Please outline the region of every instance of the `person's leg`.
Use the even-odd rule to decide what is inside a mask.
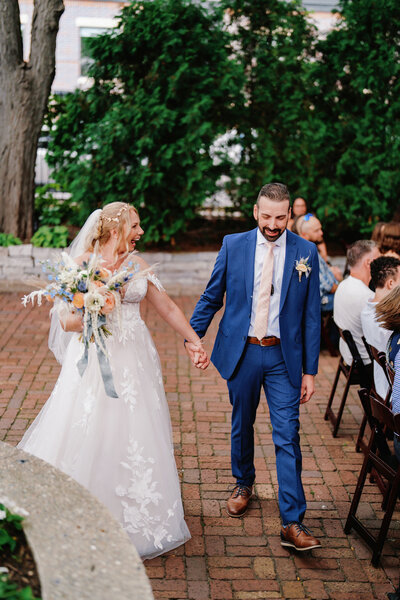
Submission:
[[[254,457],[254,423],[259,402],[262,380],[262,350],[260,346],[248,344],[245,350],[240,363],[232,378],[227,381],[230,401],[232,405],[231,450],[232,473],[238,483],[248,487],[252,486],[255,478]]]
[[[279,506],[283,525],[293,522],[302,522],[306,508],[306,502],[301,478],[302,462],[299,433],[299,410],[300,388],[295,387],[291,384],[283,358],[280,345],[263,349],[264,369],[264,389],[268,403],[273,431],[272,435],[275,447],[277,473],[279,489]]]

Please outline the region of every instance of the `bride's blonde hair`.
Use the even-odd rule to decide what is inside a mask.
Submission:
[[[395,286],[375,307],[377,318],[376,319],[380,326],[391,331],[400,332],[400,286]]]
[[[138,217],[139,215],[137,209],[132,205],[122,202],[114,202],[104,206],[97,222],[93,229],[88,236],[88,250],[93,251],[97,250],[100,246],[104,245],[110,239],[111,231],[116,228],[117,230],[120,241],[124,238],[125,228],[130,225],[129,217],[132,210]],[[126,250],[129,251],[129,245],[126,241]]]

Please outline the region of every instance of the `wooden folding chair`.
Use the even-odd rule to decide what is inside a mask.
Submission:
[[[350,386],[353,385],[369,388],[371,377],[371,370],[370,365],[365,366],[362,360],[352,335],[350,331],[339,329],[339,334],[348,346],[352,356],[352,360],[351,365],[347,365],[340,355],[338,366],[324,417],[325,420],[330,420],[333,425],[332,435],[336,438]],[[333,412],[332,405],[341,372],[346,380],[345,386],[338,410],[336,414]]]
[[[384,426],[395,434],[400,434],[400,414],[393,415],[389,408],[366,389],[362,389],[359,393],[369,423],[371,427],[371,437],[359,476],[351,505],[344,530],[348,535],[353,527],[369,546],[372,550],[372,564],[377,568],[380,558],[400,489],[400,465],[396,458],[390,451],[383,429]],[[387,482],[387,490],[382,505],[384,516],[378,534],[374,535],[356,516],[357,510],[367,475],[373,467]]]
[[[373,346],[369,344],[363,335],[362,339],[372,363],[376,362],[383,370],[388,382],[388,391],[386,394],[385,398],[380,397],[375,388],[373,376],[371,382],[371,389],[379,400],[387,405],[389,404],[391,393],[391,382],[387,372],[386,356],[384,352],[379,351]],[[364,412],[364,415],[360,427],[356,445],[356,450],[358,453],[361,449],[365,453],[369,444],[364,439],[365,428],[367,423],[367,416]]]

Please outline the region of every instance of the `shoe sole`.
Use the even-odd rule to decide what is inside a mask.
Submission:
[[[244,516],[247,512],[248,509],[246,507],[246,509],[243,513],[237,514],[231,514],[226,508],[226,513],[232,518],[240,518]]]
[[[281,540],[281,545],[284,547],[286,547],[294,549],[294,550],[302,552],[303,551],[307,551],[322,547],[322,545],[320,544],[308,547],[300,547],[302,548],[297,547],[293,544],[288,542],[282,541]]]

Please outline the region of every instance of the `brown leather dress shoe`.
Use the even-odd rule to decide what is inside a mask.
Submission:
[[[298,551],[305,551],[321,547],[319,540],[312,536],[312,532],[299,522],[291,522],[286,527],[282,527],[281,532],[281,545],[287,547],[293,548]]]
[[[247,510],[249,502],[251,498],[252,494],[252,488],[237,483],[234,487],[231,495],[227,502],[227,512],[229,516],[234,517],[240,517],[244,515]]]

